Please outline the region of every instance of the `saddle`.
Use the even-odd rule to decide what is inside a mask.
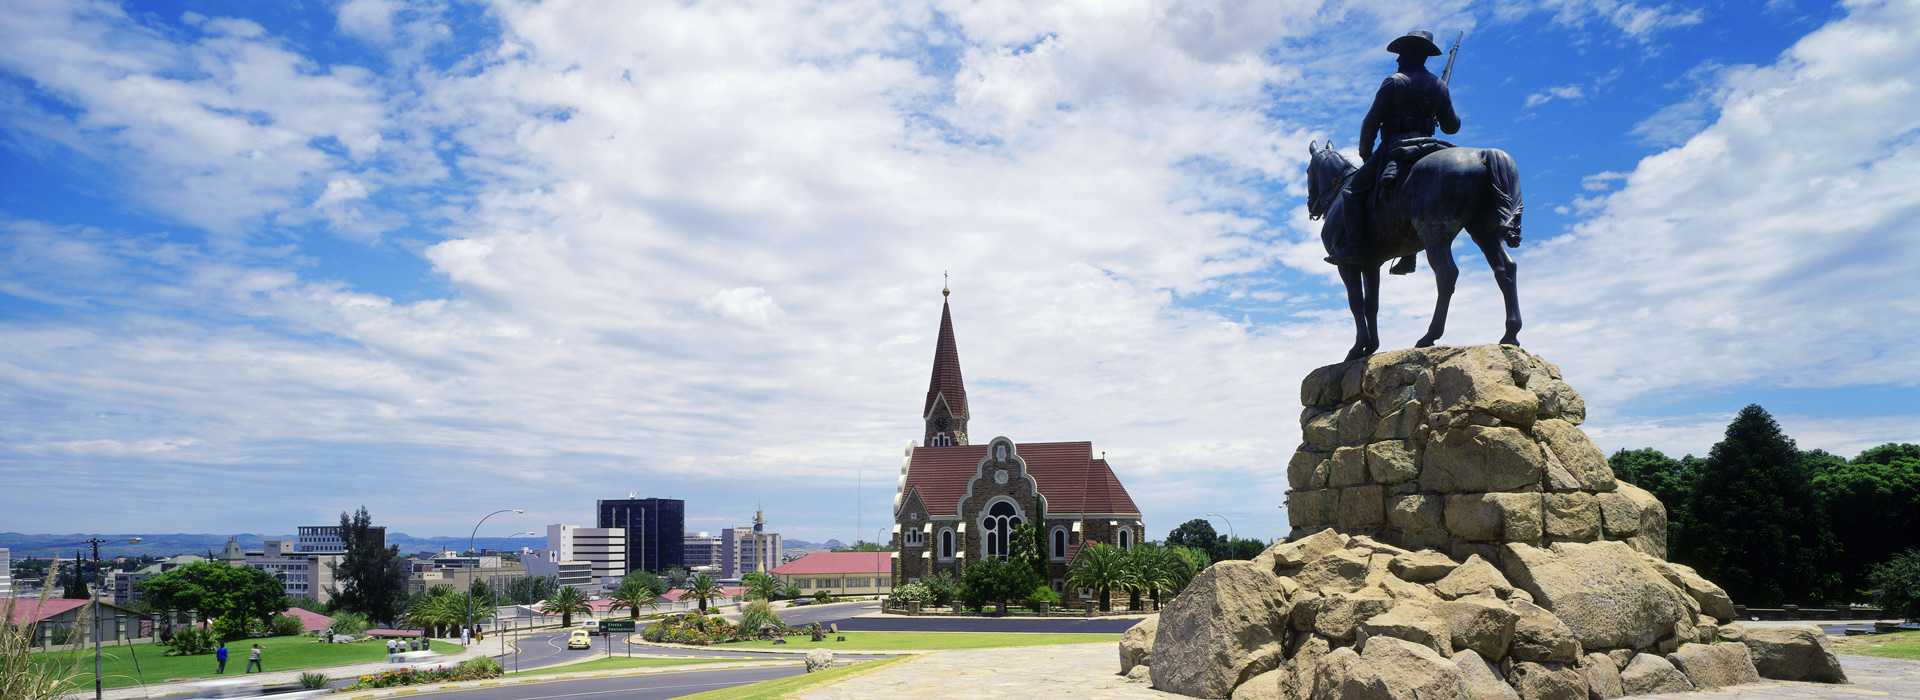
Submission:
[[[1415,137],[1401,140],[1386,153],[1388,160],[1381,168],[1376,185],[1373,189],[1371,204],[1377,206],[1396,183],[1401,170],[1410,168],[1421,159],[1436,152],[1455,147],[1452,143],[1433,137]]]

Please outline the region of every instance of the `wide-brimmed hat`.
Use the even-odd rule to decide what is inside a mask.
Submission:
[[[1394,40],[1387,46],[1387,51],[1398,54],[1414,54],[1426,56],[1438,56],[1443,53],[1433,40],[1433,35],[1429,32],[1421,30],[1412,30],[1405,35]]]

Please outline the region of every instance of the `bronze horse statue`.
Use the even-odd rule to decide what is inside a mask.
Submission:
[[[1458,273],[1450,246],[1463,227],[1485,256],[1505,302],[1505,334],[1499,342],[1515,346],[1522,324],[1517,295],[1517,265],[1499,245],[1519,246],[1522,208],[1517,167],[1508,153],[1498,149],[1453,147],[1438,150],[1401,169],[1398,183],[1383,193],[1359,248],[1366,263],[1339,266],[1356,326],[1356,342],[1346,357],[1350,360],[1372,354],[1380,345],[1377,328],[1381,266],[1384,262],[1423,251],[1436,276],[1438,296],[1430,327],[1415,347],[1430,347],[1443,333]],[[1340,192],[1357,167],[1328,145],[1309,143],[1309,217],[1323,220],[1322,239],[1332,253],[1331,238],[1344,230]]]

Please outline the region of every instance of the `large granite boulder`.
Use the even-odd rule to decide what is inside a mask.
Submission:
[[[1652,654],[1641,653],[1635,655],[1621,672],[1621,682],[1626,695],[1633,695],[1692,691],[1696,686],[1666,658]]]
[[[1457,698],[1466,696],[1467,688],[1459,670],[1450,659],[1440,656],[1426,646],[1390,637],[1374,637],[1367,640],[1357,662],[1352,665],[1338,687],[1338,697],[1344,700],[1422,700],[1428,698]]]
[[[1521,661],[1514,664],[1509,678],[1522,700],[1587,700],[1588,690],[1586,677],[1570,663]]]
[[[1486,659],[1499,659],[1505,656],[1512,643],[1517,616],[1505,603],[1490,597],[1473,597],[1437,603],[1431,606],[1432,613],[1442,621],[1446,628],[1451,646],[1455,649],[1471,649]]]
[[[1448,625],[1426,606],[1414,604],[1397,605],[1386,612],[1367,618],[1357,627],[1356,636],[1362,644],[1376,637],[1389,637],[1426,646],[1442,657],[1450,657],[1454,651]]]
[[[1637,552],[1620,542],[1554,543],[1549,550],[1515,542],[1505,546],[1505,571],[1509,579],[1532,595],[1535,601],[1566,623],[1586,649],[1643,648],[1674,634],[1678,620],[1691,627],[1692,615],[1680,591],[1644,562]]]
[[[1466,685],[1467,693],[1464,697],[1474,700],[1520,700],[1517,691],[1507,683],[1486,659],[1471,649],[1462,649],[1454,654],[1451,660],[1459,670]]]
[[[1625,694],[1618,665],[1608,654],[1595,652],[1585,655],[1576,666],[1585,677],[1590,699],[1601,700],[1621,697]]]
[[[1745,644],[1733,642],[1708,644],[1689,643],[1681,645],[1677,651],[1666,655],[1668,660],[1688,678],[1696,688],[1707,689],[1757,682],[1760,678]]]
[[[1151,655],[1160,617],[1156,614],[1148,617],[1128,629],[1123,635],[1119,646],[1120,664],[1119,675],[1127,675],[1135,665],[1152,665]]]
[[[1753,664],[1761,677],[1778,680],[1847,683],[1847,677],[1827,642],[1827,637],[1819,628],[1809,625],[1787,626],[1754,627],[1744,631],[1741,641],[1749,650]]]
[[[1664,561],[1648,555],[1645,560],[1664,576],[1670,583],[1684,592],[1695,602],[1700,612],[1723,622],[1730,622],[1736,619],[1733,603],[1724,589],[1701,576],[1691,567]]]
[[[1155,688],[1196,697],[1225,698],[1242,682],[1279,665],[1290,604],[1279,576],[1268,569],[1245,559],[1214,563],[1194,578],[1160,613],[1153,646],[1152,684]]]
[[[1580,642],[1568,625],[1543,608],[1523,600],[1511,600],[1506,603],[1516,614],[1513,638],[1509,653],[1515,660],[1564,663],[1573,661],[1581,655],[1582,649]]]
[[[1476,554],[1470,556],[1460,565],[1433,584],[1434,592],[1444,599],[1454,599],[1489,592],[1501,598],[1508,597],[1514,590],[1513,585],[1494,566]]]

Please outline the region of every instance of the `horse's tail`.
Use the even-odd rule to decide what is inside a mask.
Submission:
[[[1520,239],[1523,208],[1517,165],[1508,153],[1501,149],[1490,148],[1482,150],[1482,159],[1488,174],[1488,183],[1498,225],[1511,245],[1517,245]]]

